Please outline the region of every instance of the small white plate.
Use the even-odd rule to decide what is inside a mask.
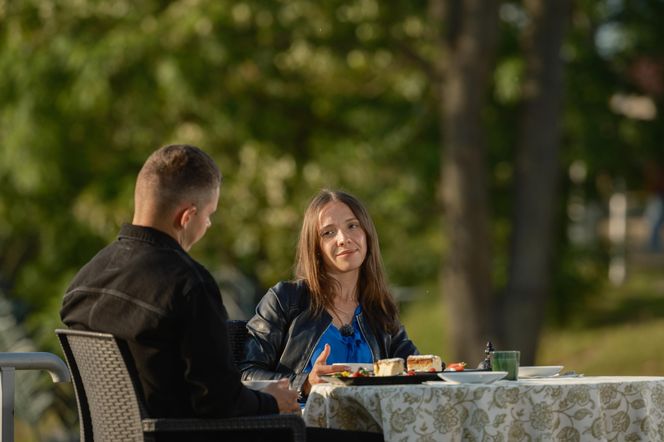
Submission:
[[[364,370],[373,372],[373,364],[371,363],[333,363],[332,366],[346,366],[350,367],[350,372],[354,373],[355,372],[362,368]]]
[[[519,378],[546,377],[550,377],[558,375],[561,370],[562,370],[563,366],[519,366]]]
[[[241,382],[247,387],[253,390],[261,390],[274,383],[279,382],[279,380],[245,380]]]
[[[437,373],[439,377],[447,382],[454,384],[465,383],[490,383],[503,378],[509,373],[505,371],[484,371],[466,372],[460,371],[458,372],[443,372]]]

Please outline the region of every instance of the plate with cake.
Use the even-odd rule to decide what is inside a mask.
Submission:
[[[418,384],[427,381],[438,379],[437,375],[444,369],[445,365],[439,357],[435,355],[416,355],[408,357],[406,361],[402,358],[393,358],[378,360],[373,363],[373,371],[360,370],[353,372],[343,372],[330,375],[322,376],[324,380],[330,383],[341,385],[351,385],[355,386],[368,385],[387,385],[410,384]],[[352,367],[352,364],[339,364],[342,365],[347,365]]]

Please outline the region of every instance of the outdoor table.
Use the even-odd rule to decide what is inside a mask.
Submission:
[[[382,432],[386,442],[407,441],[498,441],[502,440],[527,441],[561,440],[568,441],[621,440],[664,440],[664,377],[561,377],[541,379],[500,380],[489,384],[456,384],[446,383],[405,385],[351,386],[320,384],[314,386],[307,402],[303,416],[307,426],[376,432]]]

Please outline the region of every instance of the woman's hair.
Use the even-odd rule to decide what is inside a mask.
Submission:
[[[311,309],[314,315],[320,315],[324,310],[333,306],[333,299],[340,285],[325,270],[321,254],[319,229],[318,229],[319,215],[324,206],[333,201],[345,203],[357,218],[366,235],[367,251],[365,259],[360,268],[358,283],[358,299],[369,322],[374,328],[394,333],[398,327],[398,309],[389,290],[384,273],[377,232],[369,213],[361,202],[351,195],[342,191],[323,189],[311,201],[305,212],[296,252],[295,273],[296,278],[304,280],[308,286],[311,298]]]

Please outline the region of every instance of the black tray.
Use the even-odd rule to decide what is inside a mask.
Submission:
[[[328,374],[320,377],[331,384],[353,386],[382,385],[419,384],[426,381],[443,381],[436,373],[417,373],[412,375],[378,376],[343,377],[331,376]]]

